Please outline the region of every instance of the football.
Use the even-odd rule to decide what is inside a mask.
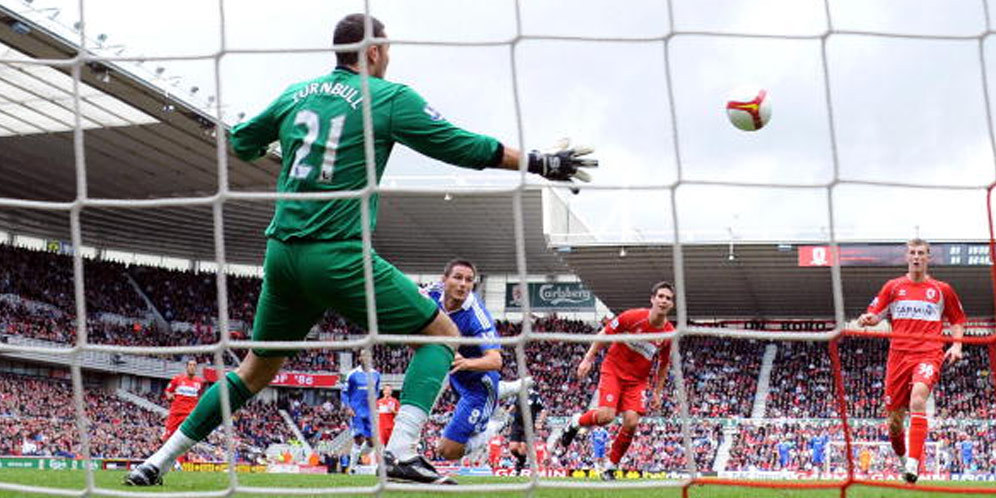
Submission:
[[[741,88],[731,92],[727,100],[726,109],[729,120],[736,128],[745,131],[756,131],[761,129],[769,122],[771,115],[771,106],[770,97],[766,89],[746,88]]]

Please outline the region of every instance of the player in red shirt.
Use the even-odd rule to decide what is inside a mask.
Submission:
[[[392,395],[393,389],[390,385],[385,384],[382,388],[383,397],[377,400],[377,408],[379,420],[380,439],[383,445],[386,445],[393,430],[395,417],[400,408],[400,402]]]
[[[187,362],[186,373],[175,376],[166,387],[164,394],[167,400],[171,401],[162,440],[166,441],[193,410],[197,403],[205,382],[203,378],[196,376],[197,364],[196,360],[192,359]]]
[[[500,434],[496,434],[489,442],[488,450],[488,460],[492,468],[495,469],[499,468],[504,444],[504,439]]]
[[[923,449],[928,429],[926,414],[926,404],[932,388],[937,383],[943,362],[952,363],[962,358],[962,345],[957,341],[963,337],[965,316],[958,296],[949,284],[932,278],[927,273],[930,251],[929,243],[921,239],[912,239],[907,244],[908,274],[886,283],[864,313],[857,320],[858,326],[874,326],[887,315],[891,315],[891,326],[894,333],[911,334],[919,337],[891,339],[887,367],[885,387],[885,401],[891,443],[898,456],[904,460],[903,478],[910,483],[916,482],[923,457]],[[946,352],[943,348],[943,342],[928,340],[942,336],[945,318],[951,326],[951,335],[956,340]],[[907,450],[903,425],[907,408],[910,412],[909,454]]]
[[[545,468],[547,459],[549,455],[547,448],[547,444],[543,439],[536,441],[535,446],[537,466],[540,470],[541,469]]]
[[[613,442],[609,455],[609,464],[601,474],[603,480],[615,480],[615,470],[631,443],[641,415],[645,414],[644,393],[648,386],[653,365],[657,365],[650,410],[656,411],[661,405],[663,386],[666,379],[669,362],[670,340],[612,343],[602,365],[598,390],[598,408],[573,416],[570,423],[561,436],[560,443],[565,450],[570,445],[581,427],[610,424],[615,418],[617,413],[622,412],[622,426]],[[634,334],[671,332],[675,329],[667,320],[667,316],[674,305],[674,290],[672,284],[662,281],[652,286],[650,298],[651,307],[627,310],[603,328],[598,334],[630,333]],[[593,342],[577,369],[578,378],[584,378],[589,374],[599,351],[607,345],[602,342]]]

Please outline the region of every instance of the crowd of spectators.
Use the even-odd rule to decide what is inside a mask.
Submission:
[[[76,415],[71,385],[66,379],[32,377],[7,373],[0,375],[0,455],[73,456],[81,453],[75,421]],[[842,457],[843,428],[838,421],[786,419],[756,423],[745,419],[737,422],[726,470],[838,472],[844,468]],[[279,403],[252,402],[233,416],[237,452],[245,456],[258,455],[270,444],[289,442],[293,436],[277,412],[278,405],[287,409],[312,444],[347,429],[347,421],[335,397],[325,398],[321,404],[309,405],[293,397],[284,399]],[[95,387],[87,386],[84,397],[93,457],[143,458],[156,449],[162,429],[162,416],[120,399]],[[925,463],[927,471],[985,473],[996,473],[996,429],[991,421],[969,421],[939,418],[933,423],[929,434]],[[654,471],[683,471],[687,464],[681,423],[672,420],[646,419],[639,425],[636,437],[621,466]],[[856,469],[864,473],[894,470],[896,464],[882,423],[859,422],[851,427]],[[697,470],[711,470],[721,440],[719,423],[700,419],[690,426]],[[552,468],[593,467],[592,450],[586,433],[582,433],[568,452],[547,451],[543,465]],[[435,444],[453,409],[455,398],[449,390],[442,395],[426,430],[425,449],[428,456],[433,457]],[[226,447],[221,429],[193,451],[193,458],[218,459]],[[822,465],[813,452],[813,438],[824,435],[828,437]],[[546,425],[537,432],[539,441],[545,441],[551,433]],[[166,405],[158,395],[146,395],[151,401]],[[504,407],[495,418],[503,420]],[[609,426],[613,437],[617,427]]]
[[[743,421],[735,433],[726,470],[737,471],[796,471],[816,474],[827,471],[837,473],[846,471],[843,425],[836,421],[797,420],[785,419],[758,423]],[[925,448],[924,470],[928,472],[953,473],[996,473],[996,433],[992,432],[992,421],[945,419],[937,419],[932,423]],[[899,460],[892,450],[884,423],[868,421],[851,425],[852,455],[855,471],[864,474],[897,472],[900,466]],[[817,438],[824,436],[828,439],[821,453]]]
[[[745,417],[750,416],[757,388],[757,382],[765,345],[762,341],[748,340],[731,340],[719,337],[693,336],[680,341],[683,366],[682,372],[687,390],[690,415],[694,417],[711,418]],[[678,413],[676,384],[673,378],[668,381],[668,396],[665,401],[664,413]]]
[[[942,418],[963,419],[996,419],[996,394],[994,390],[987,348],[983,345],[965,345],[963,349],[964,357],[961,361],[944,367],[940,380],[934,391],[934,395],[937,415]]]
[[[321,440],[336,436],[348,428],[348,419],[338,396],[327,396],[318,403],[310,404],[303,401],[300,396],[291,395],[282,398],[279,403],[291,416],[307,441],[312,444],[316,444]]]
[[[216,275],[176,271],[87,260],[84,264],[89,343],[134,346],[188,346],[218,342]],[[833,442],[841,440],[835,383],[827,343],[776,341],[778,349],[772,368],[765,416],[770,419],[790,419],[784,423],[744,426],[735,440],[727,470],[813,470],[810,440],[824,431]],[[701,470],[712,464],[720,438],[718,426],[702,419],[742,419],[750,416],[766,344],[762,341],[694,336],[681,340],[682,371],[691,416],[699,419],[693,427],[697,464]],[[0,333],[70,344],[77,338],[71,257],[56,254],[0,246]],[[930,438],[943,444],[929,446],[928,460],[951,470],[996,470],[996,443],[989,427],[944,425],[946,421],[996,419],[996,402],[987,348],[966,344],[964,360],[945,367],[934,393],[935,419],[943,423],[932,428]],[[26,378],[4,374],[0,378],[0,453],[73,454],[80,450],[74,423],[71,389],[65,380]],[[527,373],[533,377],[550,416],[565,416],[586,410],[598,384],[598,368],[584,379],[574,373],[589,344],[541,340],[526,343]],[[124,403],[98,389],[87,388],[86,401],[94,456],[143,456],[156,447],[161,426],[160,415]],[[847,412],[852,419],[877,419],[884,416],[882,399],[888,343],[884,339],[847,337],[839,342]],[[679,426],[671,422],[640,425],[638,437],[628,454],[635,466],[665,470],[684,468],[685,453]],[[248,454],[291,437],[273,404],[255,402],[235,415],[240,450]],[[287,407],[307,439],[313,442],[345,429],[347,421],[335,398],[313,406],[293,399]],[[237,329],[235,338],[248,337],[260,286],[259,278],[231,276],[227,278],[230,316]],[[338,350],[304,349],[287,362],[286,371],[339,372]],[[373,349],[374,367],[386,374],[403,374],[413,354],[410,346],[377,344]],[[532,331],[594,335],[601,324],[551,316],[532,318]],[[332,340],[359,336],[364,332],[331,311],[319,323],[311,339]],[[453,410],[453,394],[443,394],[427,429],[426,451],[432,456],[435,440]],[[587,448],[583,446],[561,457],[552,452],[551,465],[570,466],[586,465]],[[503,348],[503,379],[520,377],[514,347]],[[144,300],[128,280],[130,275],[171,327],[154,326]],[[863,441],[885,441],[884,429],[875,425],[858,425],[854,436]],[[853,456],[868,460],[871,471],[888,461],[884,445],[865,445],[872,454]],[[676,382],[670,378],[660,415],[678,414]],[[500,337],[520,335],[522,322],[496,321]],[[960,454],[968,440],[979,457],[967,464]],[[202,455],[218,455],[218,445],[199,446]],[[246,352],[224,355],[228,364]],[[209,355],[197,355],[199,362],[213,362]],[[543,439],[550,434],[548,426],[538,432]],[[788,455],[784,462],[778,446]]]
[[[103,319],[92,316],[87,322],[87,343],[94,344],[129,346],[183,346],[216,343],[213,329],[209,327],[193,328],[186,330],[160,330],[147,323],[139,321],[129,322],[116,319]],[[76,344],[76,322],[74,314],[37,306],[33,306],[26,302],[12,299],[0,300],[0,335],[7,335],[44,340],[65,346]],[[199,362],[204,363],[214,361],[209,353],[194,356]],[[183,361],[184,355],[159,355],[163,360]]]
[[[211,272],[173,271],[150,267],[132,266],[128,271],[166,320],[193,323],[211,323],[216,319],[218,307],[216,274]],[[226,279],[229,316],[231,320],[251,324],[262,280],[255,277],[228,275]]]
[[[10,455],[59,456],[72,457],[81,453],[76,421],[76,411],[71,385],[66,379],[47,379],[10,374],[0,374],[0,449],[0,454]],[[100,390],[87,387],[84,396],[84,405],[89,422],[90,454],[95,457],[143,458],[156,449],[162,429],[162,418],[157,414],[128,403]]]
[[[44,378],[5,373],[0,375],[0,455],[47,456],[75,457],[81,454],[74,399],[70,382],[66,379]],[[142,459],[158,449],[164,422],[163,415],[124,400],[95,386],[86,386],[84,404],[89,423],[90,453],[93,457]],[[294,437],[277,411],[276,404],[257,401],[250,403],[232,416],[237,451],[247,459],[252,455],[259,455],[271,444],[288,442]],[[219,461],[224,460],[225,443],[223,430],[218,429],[208,439],[207,444],[198,444],[190,454],[195,458]],[[144,398],[165,408],[168,403],[159,394],[145,393]]]
[[[0,334],[5,334],[43,340],[63,344],[69,344],[75,341],[75,323],[71,315],[65,314],[60,311],[44,310],[33,311],[22,303],[14,300],[0,300]]]
[[[684,379],[688,392],[690,414],[695,417],[716,418],[749,416],[754,397],[764,346],[760,341],[730,341],[709,337],[691,337],[682,341],[681,346]],[[598,368],[586,379],[578,379],[575,373],[577,366],[589,347],[588,343],[569,343],[538,340],[526,344],[525,355],[530,361],[527,371],[537,380],[537,386],[544,401],[553,411],[552,415],[567,415],[585,410],[598,385]],[[555,332],[592,335],[598,332],[596,325],[588,322],[560,318],[554,315],[533,320],[533,330],[538,333]],[[666,385],[662,413],[677,413],[676,384],[669,369],[669,379]],[[514,379],[519,377],[514,351],[507,347],[503,359],[503,378]],[[520,334],[521,324],[498,321],[497,327],[502,337]]]
[[[810,442],[812,438],[830,433],[832,438],[840,437],[838,425],[832,426],[828,423],[815,423],[789,420],[782,423],[760,424],[745,423],[736,429],[726,469],[735,471],[746,470],[774,471],[781,470],[813,470],[814,466]]]
[[[0,290],[0,294],[14,294],[31,300],[49,304],[67,312],[75,310],[75,294],[73,280],[72,260],[70,256],[47,252],[33,251],[0,244]],[[84,285],[86,304],[89,311],[95,313],[103,312],[126,316],[140,316],[146,313],[146,305],[127,279],[124,264],[84,259]]]
[[[558,342],[541,340],[526,342],[525,349],[525,356],[529,361],[526,371],[534,378],[540,396],[550,415],[569,415],[586,409],[597,387],[598,377],[597,369],[586,378],[581,379],[576,376],[576,368],[589,346],[585,343]],[[553,315],[532,320],[532,331],[539,334],[550,332],[577,334],[594,334],[598,331],[593,324],[584,321],[564,319]],[[502,379],[516,379],[520,376],[514,347],[505,347],[503,351]],[[499,321],[495,324],[500,336],[506,337],[521,334],[522,322]]]
[[[280,444],[289,442],[294,436],[279,413],[279,404],[275,402],[269,402],[253,399],[244,406],[232,414],[233,428],[237,446],[249,453],[249,447],[259,452],[272,444]],[[163,392],[146,392],[144,393],[133,393],[165,408],[169,408],[169,402],[165,397]],[[212,435],[216,441],[221,441],[221,447],[225,447],[223,440],[223,429],[219,428]]]
[[[828,345],[824,343],[780,342],[771,374],[766,416],[770,418],[835,418],[839,417]],[[965,345],[963,349],[964,358],[956,363],[944,365],[940,380],[933,391],[936,413],[939,418],[993,418],[996,414],[996,394],[993,390],[987,349],[983,346]],[[840,342],[840,355],[848,416],[854,418],[880,418],[885,416],[883,399],[888,343],[885,339],[848,337]]]
[[[644,419],[638,426],[632,443],[620,464],[621,469],[640,469],[655,472],[675,471],[680,472],[687,470],[687,460],[682,427],[680,423],[664,419],[651,421]],[[691,427],[691,437],[696,469],[700,471],[711,471],[720,440],[720,429],[716,423],[694,423]],[[548,465],[553,468],[592,468],[596,465],[590,440],[586,431],[577,437],[571,448],[566,452],[552,451]],[[610,438],[609,445],[615,438],[619,426],[613,425],[608,427]]]
[[[773,418],[833,418],[837,416],[836,406],[833,402],[834,385],[826,343],[792,342],[777,343],[778,350],[771,372],[770,377],[766,416]]]

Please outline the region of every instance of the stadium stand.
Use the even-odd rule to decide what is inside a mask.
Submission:
[[[52,305],[65,312],[75,310],[72,264],[71,257],[47,252],[31,251],[0,244],[0,260],[5,262],[0,267],[0,294],[10,294]],[[147,311],[145,304],[126,277],[124,264],[86,260],[84,266],[87,306],[90,312],[103,312],[132,317],[144,315]]]
[[[681,340],[682,369],[689,396],[695,464],[699,470],[713,469],[726,433],[731,434],[729,458],[720,470],[739,471],[761,470],[815,472],[825,470],[813,461],[811,438],[822,433],[829,435],[826,470],[840,471],[842,432],[833,398],[834,386],[826,343],[732,340],[694,336]],[[89,342],[137,346],[209,344],[217,341],[215,280],[213,275],[86,261]],[[986,348],[966,345],[965,359],[947,369],[935,392],[927,466],[949,472],[996,472],[996,441],[991,420],[996,414]],[[70,258],[0,245],[0,333],[68,344],[76,339]],[[0,455],[75,455],[79,450],[69,381],[4,373],[0,377]],[[887,341],[852,337],[840,342],[848,414],[854,421],[855,462],[869,462],[864,472],[883,471],[893,464],[886,444],[864,444],[887,441],[881,420],[881,394]],[[277,403],[256,402],[234,416],[239,461],[257,461],[268,445],[288,443],[293,437],[276,410],[285,408],[309,443],[316,444],[349,429],[336,396],[325,397],[312,405],[282,389]],[[95,386],[86,387],[86,399],[94,455],[133,458],[147,455],[156,445],[163,423],[160,415],[125,402]],[[573,373],[588,344],[535,341],[525,346],[531,372],[553,420],[586,409],[597,384],[597,372],[581,380]],[[687,464],[680,425],[671,420],[649,418],[642,422],[624,465],[652,471],[684,469]],[[251,277],[230,277],[230,317],[248,333],[260,281]],[[350,352],[304,350],[287,363],[287,371],[339,372],[339,356]],[[769,343],[777,346],[762,420],[749,419],[765,348]],[[402,374],[412,354],[410,346],[374,346],[374,365],[385,374]],[[548,451],[542,465],[563,470],[593,465],[586,437],[566,453]],[[532,318],[533,331],[595,334],[601,324],[550,316]],[[447,390],[441,397],[429,425],[423,450],[435,459],[435,443],[454,406],[454,396]],[[355,336],[363,332],[331,312],[318,325],[314,339],[331,340]],[[223,460],[225,443],[218,431],[190,455],[193,460]],[[503,373],[506,378],[518,377],[515,354],[505,349]],[[500,336],[521,334],[522,322],[496,321]],[[675,383],[671,378],[662,414],[677,411]],[[149,317],[150,308],[170,322],[169,328],[157,327]],[[539,440],[547,440],[559,421],[538,429]],[[159,393],[136,393],[161,406],[167,405]]]

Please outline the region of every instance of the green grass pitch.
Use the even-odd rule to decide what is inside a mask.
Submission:
[[[132,488],[121,485],[124,471],[96,471],[95,476],[97,487],[123,491],[188,492],[222,490],[227,487],[228,473],[173,472],[166,477],[166,486],[149,488]],[[239,474],[240,484],[256,487],[282,487],[286,488],[367,486],[376,482],[372,476],[265,474]],[[690,487],[689,496],[695,498],[726,498],[743,497],[756,498],[779,497],[825,498],[840,497],[838,489],[820,490],[764,489],[707,485]],[[0,482],[83,490],[84,485],[84,472],[22,469],[2,469],[0,473]],[[592,489],[539,489],[533,495],[539,497],[603,497],[620,498],[681,497],[681,490],[674,488],[619,490],[599,489],[600,481],[592,480]],[[909,489],[902,490],[855,486],[848,490],[847,496],[859,498],[876,498],[907,497],[934,498],[952,495],[948,493],[931,493]],[[431,496],[495,496],[505,497],[522,496],[523,492],[487,493],[431,493],[391,492],[384,495],[397,497],[414,495]],[[466,478],[460,478],[460,483],[471,484],[522,482],[526,479],[492,477]],[[43,495],[0,489],[0,497],[39,497]],[[996,495],[996,484],[976,483],[962,483],[966,486],[989,487]],[[240,494],[235,496],[261,496],[273,498],[281,495],[271,493],[266,495]],[[940,485],[953,485],[956,483],[936,483]],[[984,496],[960,494],[956,496]]]

